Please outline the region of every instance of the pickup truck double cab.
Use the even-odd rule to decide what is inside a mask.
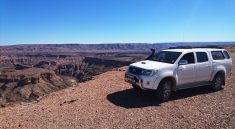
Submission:
[[[170,98],[172,91],[202,86],[211,86],[212,89],[216,91],[222,89],[222,87],[225,83],[226,77],[230,75],[232,71],[232,62],[231,58],[229,54],[225,49],[221,48],[172,48],[170,49],[163,50],[156,53],[152,54],[152,56],[146,60],[130,64],[125,74],[125,81],[132,84],[133,88],[138,89],[148,89],[155,90],[157,95],[158,99],[162,101],[166,101]]]

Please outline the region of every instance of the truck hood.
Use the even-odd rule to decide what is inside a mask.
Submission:
[[[166,68],[172,66],[173,64],[166,63],[154,61],[146,60],[142,61],[141,61],[134,63],[133,63],[129,66],[132,66],[144,69],[151,70],[157,70]]]

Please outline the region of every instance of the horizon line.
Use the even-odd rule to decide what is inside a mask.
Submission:
[[[70,45],[100,45],[109,44],[107,45],[112,44],[157,44],[172,43],[224,43],[222,42],[227,43],[232,43],[234,42],[235,44],[235,41],[187,41],[189,42],[185,41],[181,41],[177,42],[177,41],[175,42],[115,42],[105,43],[107,42],[101,43],[102,42],[96,43],[27,43],[11,44],[7,44],[1,43],[0,46],[11,46],[26,45],[67,45],[65,44]],[[1,45],[2,44],[4,45]]]

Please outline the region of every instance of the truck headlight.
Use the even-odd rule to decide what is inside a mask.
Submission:
[[[156,70],[143,70],[143,74],[141,75],[146,76],[152,76],[156,75],[158,71]]]

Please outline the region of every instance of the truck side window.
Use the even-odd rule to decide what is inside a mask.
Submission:
[[[221,60],[225,59],[225,57],[222,52],[223,51],[211,51],[212,56],[214,60]]]
[[[226,59],[230,59],[230,56],[227,51],[223,51],[224,54]]]
[[[188,62],[188,64],[192,64],[195,63],[194,53],[192,52],[190,53],[188,53],[184,55],[181,59],[182,60],[187,60]]]
[[[197,58],[197,62],[201,63],[202,62],[207,62],[208,60],[208,56],[206,52],[196,52]]]

